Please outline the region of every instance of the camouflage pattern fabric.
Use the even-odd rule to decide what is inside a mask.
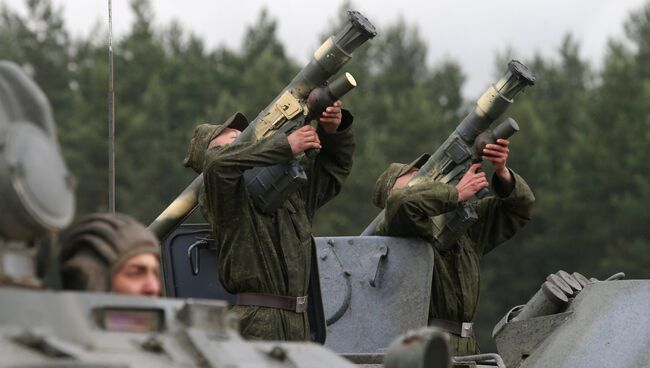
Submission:
[[[202,124],[196,127],[185,157],[183,163],[185,167],[191,167],[196,173],[201,173],[205,163],[205,153],[208,147],[209,143],[227,128],[237,129],[243,131],[248,125],[248,121],[242,113],[237,112],[222,124],[210,124],[208,123]]]
[[[414,167],[420,168],[430,157],[430,155],[425,153],[409,164],[395,163],[390,164],[388,168],[383,172],[377,180],[374,187],[372,201],[374,205],[384,210],[386,200],[391,189],[399,177],[405,174]]]
[[[496,175],[491,179],[492,190],[495,195],[474,202],[479,219],[459,240],[456,246],[443,253],[434,247],[434,269],[429,317],[460,322],[468,322],[473,320],[479,300],[480,276],[480,258],[510,238],[530,220],[534,196],[530,188],[520,176],[511,171],[514,181],[513,188],[504,188]],[[386,214],[376,230],[376,235],[393,236],[420,236],[433,244],[433,227],[431,217],[457,209],[458,203],[458,193],[454,186],[433,181],[398,189],[391,193],[386,202]],[[474,337],[467,338],[451,335],[451,345],[456,355],[476,354],[480,352]]]
[[[303,163],[309,179],[305,186],[290,196],[283,206],[270,215],[259,212],[251,200],[243,178],[243,172],[253,167],[274,165],[291,160],[293,156],[285,134],[277,134],[254,143],[234,144],[208,149],[205,156],[204,179],[206,214],[213,228],[218,248],[217,260],[221,282],[230,293],[252,292],[295,297],[307,295],[312,247],[311,225],[315,211],[337,194],[351,170],[354,141],[351,128],[352,116],[344,110],[342,122],[337,133],[329,135],[319,128],[318,132],[322,147],[321,152],[314,161],[307,160]],[[232,308],[239,314],[242,336],[249,339],[280,340],[307,340],[310,334],[307,314],[278,309],[254,306],[236,306]]]

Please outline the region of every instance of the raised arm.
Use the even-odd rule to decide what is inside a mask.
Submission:
[[[501,179],[495,174],[492,180],[492,189],[496,196],[480,200],[477,205],[477,211],[480,221],[470,229],[470,236],[475,240],[480,253],[485,254],[512,237],[530,221],[533,206],[535,199],[531,189],[522,177],[509,169],[512,181],[509,185],[502,183]]]
[[[375,235],[400,236],[406,237],[413,236],[419,236],[430,240],[433,235],[431,217],[457,209],[458,203],[458,190],[453,186],[437,182],[425,182],[419,184],[396,189],[388,196],[386,203],[386,210],[384,218],[379,225]]]
[[[305,197],[309,215],[313,217],[314,212],[339,193],[343,183],[351,172],[355,145],[352,129],[353,116],[346,110],[341,109],[341,104],[338,100],[334,106],[328,107],[319,120],[318,135],[322,146],[319,154],[310,168],[308,173],[309,181]]]
[[[485,254],[512,237],[518,231],[530,220],[533,205],[535,199],[532,191],[524,179],[507,168],[507,160],[509,156],[509,141],[505,139],[498,139],[496,144],[489,144],[485,146],[483,159],[491,163],[494,170],[494,175],[491,182],[494,196],[479,201],[476,208],[480,221],[470,229],[470,236],[475,240],[478,252]]]

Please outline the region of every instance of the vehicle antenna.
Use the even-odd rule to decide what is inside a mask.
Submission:
[[[108,0],[108,14],[109,28],[108,51],[109,64],[108,77],[108,152],[109,156],[108,175],[109,182],[108,185],[108,212],[115,213],[115,127],[114,104],[113,68],[112,28],[112,0]]]

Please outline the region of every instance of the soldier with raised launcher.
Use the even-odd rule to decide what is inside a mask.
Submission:
[[[519,129],[515,121],[509,118],[492,131],[487,129],[508,107],[516,95],[533,82],[534,78],[523,64],[512,61],[507,75],[484,93],[473,110],[433,155],[423,155],[410,164],[391,164],[376,182],[373,197],[373,204],[385,209],[364,233],[370,232],[375,235],[408,237],[419,236],[432,244],[434,252],[434,268],[428,324],[441,328],[450,333],[452,350],[455,355],[479,354],[479,349],[473,334],[472,324],[479,298],[480,278],[480,258],[510,238],[530,220],[534,197],[532,191],[521,177],[507,167],[509,137]],[[482,160],[489,161],[495,171],[491,182],[494,196],[487,196],[488,179],[480,169]]]

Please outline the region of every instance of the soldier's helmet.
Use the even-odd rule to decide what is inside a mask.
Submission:
[[[112,288],[111,282],[113,275],[125,261],[136,255],[144,253],[152,253],[159,256],[160,252],[160,246],[157,238],[140,223],[128,215],[120,214],[97,213],[85,217],[62,235],[61,244],[61,280],[64,289],[109,292]]]

